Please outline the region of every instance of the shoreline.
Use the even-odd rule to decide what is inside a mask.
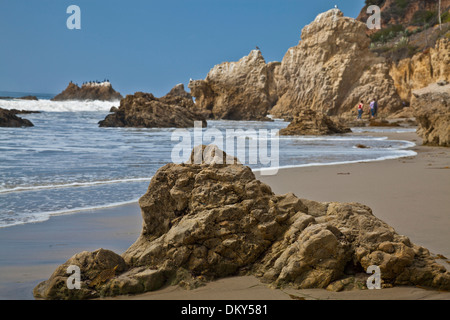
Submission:
[[[300,198],[319,201],[360,202],[372,208],[375,215],[393,227],[399,233],[408,236],[414,243],[428,248],[433,253],[450,257],[448,226],[450,222],[446,209],[450,207],[450,200],[447,195],[450,175],[450,151],[444,148],[417,146],[409,149],[418,152],[416,156],[391,160],[334,165],[328,165],[281,169],[276,176],[262,176],[256,171],[257,178],[270,185],[276,194],[294,193]],[[33,299],[32,290],[38,283],[49,278],[56,267],[68,260],[75,253],[105,248],[121,254],[137,239],[141,231],[142,220],[137,202],[121,206],[54,216],[44,222],[18,225],[0,229],[0,299]],[[314,299],[450,299],[450,293],[442,293],[415,288],[402,287],[372,291],[334,293],[323,290],[271,290],[253,277],[235,277],[217,281],[192,291],[186,291],[177,287],[169,287],[159,291],[131,297],[119,297],[114,299],[236,299],[290,299],[289,294]],[[411,141],[418,145],[421,141],[415,133],[379,133],[389,139]],[[367,132],[374,137],[378,133]]]
[[[27,224],[43,223],[54,217],[76,214],[85,212],[115,208],[138,203],[139,197],[136,199],[90,207],[69,209],[50,212],[40,212],[34,213],[38,216],[45,215],[41,220],[26,222],[16,222],[10,225],[0,226],[0,230],[6,228],[14,227]],[[347,165],[362,163],[382,162],[388,160],[393,160],[417,156],[417,152],[411,151],[410,155],[386,156],[374,159],[357,160],[323,163],[311,163],[296,165],[283,166],[272,168],[265,168],[251,169],[255,174],[264,177],[261,173],[265,171],[271,171],[276,170],[278,171],[302,168]],[[135,182],[146,181],[150,182],[153,176],[143,178],[134,178],[118,180],[102,181],[97,181],[86,183],[71,183],[59,185],[24,187],[18,187],[11,189],[0,189],[0,194],[10,193],[10,192],[65,188],[69,189],[73,187],[87,186],[104,185],[125,182]],[[350,136],[365,136],[386,138],[382,140],[408,143],[412,144],[395,150],[407,152],[418,145],[406,139],[398,139],[392,138],[388,135],[409,134],[404,132],[400,133],[395,132],[391,133],[383,132],[359,132],[346,134]]]

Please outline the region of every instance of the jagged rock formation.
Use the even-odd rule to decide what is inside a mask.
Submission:
[[[112,109],[113,113],[108,115],[104,120],[99,122],[100,127],[126,127],[161,128],[183,128],[194,127],[194,121],[202,121],[204,128],[207,124],[204,116],[195,110],[194,103],[191,96],[185,92],[183,85],[178,85],[168,94],[161,98],[157,98],[149,93],[138,92],[133,95],[129,95],[121,100],[119,109]]]
[[[279,134],[284,136],[299,135],[330,135],[335,134],[350,133],[351,129],[339,123],[334,121],[330,118],[324,114],[318,113],[312,110],[308,109],[303,111],[291,122],[287,128],[280,130]]]
[[[31,121],[27,120],[28,119],[23,119],[15,115],[18,113],[21,113],[17,110],[8,110],[1,108],[0,109],[0,127],[30,127],[34,126]]]
[[[275,287],[316,288],[337,288],[336,281],[343,279],[350,281],[355,272],[364,272],[369,266],[376,265],[380,267],[383,286],[402,285],[419,285],[445,290],[450,290],[450,274],[444,267],[437,264],[427,249],[412,244],[407,237],[399,235],[388,225],[374,216],[370,208],[358,203],[321,203],[300,199],[293,194],[275,195],[268,186],[257,180],[250,168],[242,165],[235,159],[229,164],[220,164],[228,156],[214,146],[204,147],[193,150],[190,164],[169,164],[161,168],[153,177],[147,192],[139,201],[144,222],[142,233],[137,241],[121,256],[102,250],[91,253],[86,252],[75,256],[55,271],[51,278],[35,287],[34,294],[37,298],[54,299],[75,299],[139,293],[158,289],[169,281],[187,287],[209,280],[240,274],[252,274]],[[71,263],[82,267],[81,290],[67,290],[64,284],[68,277],[67,268]],[[195,162],[197,152],[205,156],[202,162]]]
[[[196,106],[201,109],[209,113],[209,117],[213,119],[238,120],[268,120],[266,116],[269,110],[273,105],[274,94],[269,85],[273,67],[267,65],[260,51],[258,50],[252,50],[249,55],[244,57],[237,62],[226,62],[215,66],[208,74],[205,80],[190,81],[189,86],[192,96],[196,98]]]
[[[418,133],[423,139],[423,143],[426,145],[450,147],[450,85],[441,86],[437,84],[433,84],[424,89],[418,90],[413,92],[413,96],[411,102],[411,106],[414,111],[414,114],[419,125]]]
[[[114,90],[109,82],[100,83],[84,84],[81,88],[77,85],[71,82],[68,86],[64,91],[53,98],[52,101],[78,100],[82,101],[87,100],[117,101],[123,98],[121,94]]]
[[[328,115],[335,115],[352,112],[360,100],[368,101],[377,97],[382,113],[391,113],[402,107],[401,101],[395,89],[393,81],[389,74],[389,68],[384,58],[378,57],[369,50],[370,40],[365,32],[367,28],[365,24],[344,16],[337,8],[321,14],[309,25],[303,29],[301,39],[298,45],[288,50],[277,70],[277,92],[280,99],[270,113],[280,118],[291,119],[302,110],[310,108]]]
[[[329,115],[343,115],[351,116],[355,111],[356,105],[362,100],[368,101],[375,98],[379,101],[381,115],[388,115],[396,112],[403,107],[402,101],[396,90],[393,79],[389,73],[390,67],[385,58],[377,56],[369,50],[370,40],[366,33],[367,25],[345,16],[337,8],[318,15],[314,22],[304,28],[298,45],[289,49],[281,62],[266,63],[259,50],[255,50],[238,62],[226,62],[216,66],[211,70],[205,80],[190,81],[191,94],[196,98],[196,106],[208,117],[214,119],[247,120],[265,120],[268,111],[275,117],[291,120],[302,110],[311,109]]]
[[[402,60],[397,64],[393,64],[390,70],[390,74],[395,84],[395,86],[401,98],[405,101],[410,102],[412,95],[412,91],[426,87],[441,80],[450,81],[450,40],[445,38],[438,41],[435,48],[430,48],[423,52],[417,54],[410,58]]]

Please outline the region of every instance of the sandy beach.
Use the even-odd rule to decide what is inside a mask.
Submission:
[[[276,194],[293,193],[300,198],[328,202],[334,201],[363,203],[372,208],[375,215],[396,229],[398,233],[408,236],[414,243],[428,248],[432,253],[450,257],[450,234],[448,230],[450,223],[448,190],[450,183],[450,149],[418,146],[411,149],[419,154],[415,157],[365,163],[283,169],[275,176],[257,176],[257,178],[270,185]],[[54,217],[45,222],[0,229],[0,299],[33,299],[32,288],[40,282],[48,279],[57,266],[63,263],[75,253],[103,248],[122,253],[136,240],[141,230],[141,217],[138,204]],[[236,277],[220,280],[190,292],[176,287],[168,287],[159,291],[137,296],[114,298],[116,299],[187,300],[210,299],[225,300],[230,299],[239,300],[334,299],[450,299],[450,293],[433,291],[412,287],[403,287],[371,291],[358,291],[335,293],[324,290],[271,290],[253,277]],[[406,140],[421,144],[420,138],[414,133],[401,134],[380,134],[394,140]]]

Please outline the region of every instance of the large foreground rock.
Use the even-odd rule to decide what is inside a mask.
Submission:
[[[411,102],[411,106],[417,121],[419,124],[418,134],[423,138],[423,145],[450,147],[450,85],[441,86],[437,84],[434,84],[420,90],[413,91],[413,96]]]
[[[303,111],[291,122],[287,128],[280,130],[279,134],[286,136],[296,135],[294,136],[309,135],[327,135],[349,133],[351,132],[351,129],[339,123],[334,121],[329,117],[323,114],[314,111],[309,109]]]
[[[357,104],[362,100],[366,102],[377,98],[380,108],[380,112],[389,114],[401,108],[402,104],[389,73],[389,66],[384,58],[378,57],[369,50],[370,40],[366,33],[367,28],[366,24],[344,16],[337,8],[321,14],[309,25],[302,30],[301,39],[298,45],[288,50],[276,72],[275,80],[279,99],[271,112],[274,116],[290,120],[301,111],[310,108],[328,115],[338,115],[356,111]]]
[[[156,128],[183,128],[194,127],[194,121],[202,121],[204,128],[207,124],[204,116],[196,110],[194,104],[192,97],[184,91],[184,85],[178,85],[165,96],[161,98],[157,98],[149,93],[138,92],[133,95],[129,95],[120,101],[120,107],[102,121],[99,122],[100,127],[133,127]]]
[[[56,96],[51,100],[55,101],[78,100],[82,101],[87,100],[114,101],[119,100],[123,98],[121,94],[113,89],[112,85],[108,82],[98,83],[91,83],[83,84],[81,88],[77,85],[71,82],[65,90]]]
[[[229,164],[220,164],[228,157],[215,147],[196,149],[191,158],[191,164],[169,164],[161,168],[153,177],[147,192],[139,201],[143,218],[143,230],[138,240],[120,257],[104,250],[76,255],[54,273],[50,279],[38,285],[34,291],[35,297],[49,299],[86,298],[139,293],[156,290],[168,282],[190,288],[212,279],[242,274],[252,274],[275,287],[314,288],[338,287],[336,281],[349,278],[373,265],[380,266],[383,286],[402,285],[418,285],[450,291],[450,273],[443,267],[436,263],[428,250],[411,243],[409,239],[396,233],[394,229],[376,217],[368,207],[357,203],[321,203],[300,199],[293,194],[275,195],[269,186],[257,180],[250,168],[242,165],[235,159]],[[66,267],[71,264],[79,265],[82,269],[82,289],[77,292],[68,291],[63,284],[67,280]],[[203,162],[194,161],[198,151],[206,155]]]
[[[0,109],[0,127],[30,127],[34,126],[31,121],[27,120],[28,119],[23,119],[15,115],[20,112],[16,111],[18,110],[8,110],[1,108]]]
[[[214,119],[237,120],[269,120],[266,116],[268,112],[273,105],[273,92],[271,93],[269,85],[272,74],[272,67],[266,63],[260,51],[258,50],[252,50],[249,55],[244,57],[237,62],[226,62],[215,66],[208,74],[205,80],[190,81],[189,86],[192,95],[196,98],[196,106],[200,109],[209,112],[210,118]]]

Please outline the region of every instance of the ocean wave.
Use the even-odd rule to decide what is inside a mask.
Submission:
[[[360,136],[279,136],[281,137],[259,138],[257,139],[262,140],[273,140],[277,139],[282,140],[287,140],[310,141],[384,141],[388,140],[388,137],[380,137]]]
[[[334,162],[322,163],[312,163],[297,165],[280,166],[271,168],[265,168],[253,169],[252,171],[261,173],[270,171],[271,172],[278,170],[309,167],[326,166],[330,166],[350,164],[363,163],[374,162],[378,162],[388,160],[400,159],[401,158],[417,156],[417,152],[410,150],[405,151],[399,151],[403,154],[396,155],[379,157],[374,159],[357,160],[347,161]]]
[[[40,100],[36,101],[20,100],[5,100],[0,102],[0,107],[8,110],[13,109],[31,111],[56,112],[75,112],[104,111],[108,112],[112,106],[119,106],[120,102],[121,101],[62,101]]]
[[[383,127],[373,128],[367,127],[364,127],[360,128],[352,128],[352,131],[355,133],[405,133],[415,133],[417,130],[417,128],[395,128]]]
[[[102,181],[82,182],[77,182],[65,184],[52,184],[48,185],[28,186],[9,188],[0,189],[0,194],[19,192],[44,190],[53,189],[75,188],[82,187],[86,187],[102,185],[124,183],[150,181],[151,177],[147,178],[134,178],[126,179],[106,180]]]
[[[82,212],[95,210],[112,208],[130,204],[137,203],[139,198],[128,201],[119,202],[108,204],[95,206],[75,208],[73,209],[64,209],[56,211],[35,213],[31,216],[25,216],[17,218],[13,221],[0,221],[0,228],[4,228],[9,227],[31,223],[37,223],[44,222],[48,220],[53,216],[58,216]]]

